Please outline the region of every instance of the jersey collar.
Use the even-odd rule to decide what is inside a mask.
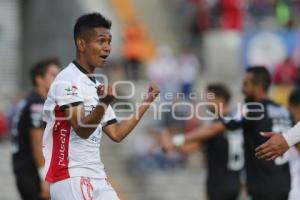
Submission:
[[[74,61],[71,62],[83,73],[86,74],[89,79],[93,82],[96,83],[96,80],[94,76],[89,74],[90,73],[86,70],[78,63],[74,60]]]
[[[31,90],[30,96],[36,100],[41,101],[39,102],[43,102],[46,100],[44,99],[43,98],[37,91],[33,90],[32,92]]]

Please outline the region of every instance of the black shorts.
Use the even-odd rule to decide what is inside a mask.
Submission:
[[[253,200],[288,200],[288,198],[289,194],[287,193],[285,194],[253,194],[251,195],[252,199]]]
[[[22,172],[24,173],[15,173],[16,183],[18,190],[22,200],[42,200],[39,196],[41,189],[40,185],[41,185],[40,179],[36,173],[29,173],[26,171]]]

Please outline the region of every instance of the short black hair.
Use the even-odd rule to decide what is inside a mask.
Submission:
[[[58,59],[56,58],[49,58],[39,61],[35,64],[34,64],[30,70],[30,75],[31,81],[34,86],[37,86],[36,80],[37,79],[35,78],[39,76],[44,77],[47,72],[49,66],[52,65],[57,65],[59,68],[60,64],[60,63]]]
[[[263,66],[253,66],[248,68],[247,68],[246,72],[248,73],[252,73],[253,75],[253,79],[252,77],[253,84],[261,84],[266,92],[268,91],[270,87],[272,82],[271,75],[267,68]]]
[[[293,90],[289,96],[288,102],[289,106],[300,106],[300,88],[298,87],[294,89]]]
[[[110,29],[111,27],[111,21],[102,15],[102,14],[95,12],[96,13],[91,13],[80,16],[76,21],[76,23],[74,27],[74,40],[76,44],[76,39],[79,37],[81,37],[89,30],[93,28],[100,27],[107,28],[105,29]]]
[[[223,84],[219,83],[215,83],[213,84],[209,84],[207,87],[207,91],[210,92],[214,93],[215,96],[220,97],[224,99],[226,103],[230,103],[229,102],[231,98],[231,95],[229,89]]]

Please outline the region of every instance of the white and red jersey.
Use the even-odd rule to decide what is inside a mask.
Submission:
[[[296,147],[292,147],[288,152],[289,152],[290,159],[290,163],[291,181],[291,190],[289,196],[289,200],[299,200],[300,198],[300,155],[299,151]]]
[[[70,177],[76,177],[81,176],[95,178],[106,178],[103,164],[100,155],[100,143],[102,135],[102,129],[103,127],[116,122],[116,117],[111,105],[107,108],[101,122],[93,133],[88,139],[80,138],[75,132],[63,114],[62,110],[70,106],[75,106],[83,103],[85,111],[85,115],[88,115],[99,102],[96,88],[101,84],[92,77],[87,76],[87,72],[78,64],[75,62],[71,62],[65,69],[60,72],[51,86],[44,107],[44,119],[47,123],[43,138],[43,151],[45,159],[45,164],[46,180],[51,183],[66,179]]]

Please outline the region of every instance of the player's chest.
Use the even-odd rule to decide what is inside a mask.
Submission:
[[[84,99],[84,101],[85,115],[90,114],[91,111],[95,108],[99,101],[99,98],[97,93],[96,84],[87,83],[83,85],[82,90],[82,95]]]
[[[88,139],[90,143],[96,145],[100,145],[102,137],[102,128],[101,126],[97,128],[94,132]]]

